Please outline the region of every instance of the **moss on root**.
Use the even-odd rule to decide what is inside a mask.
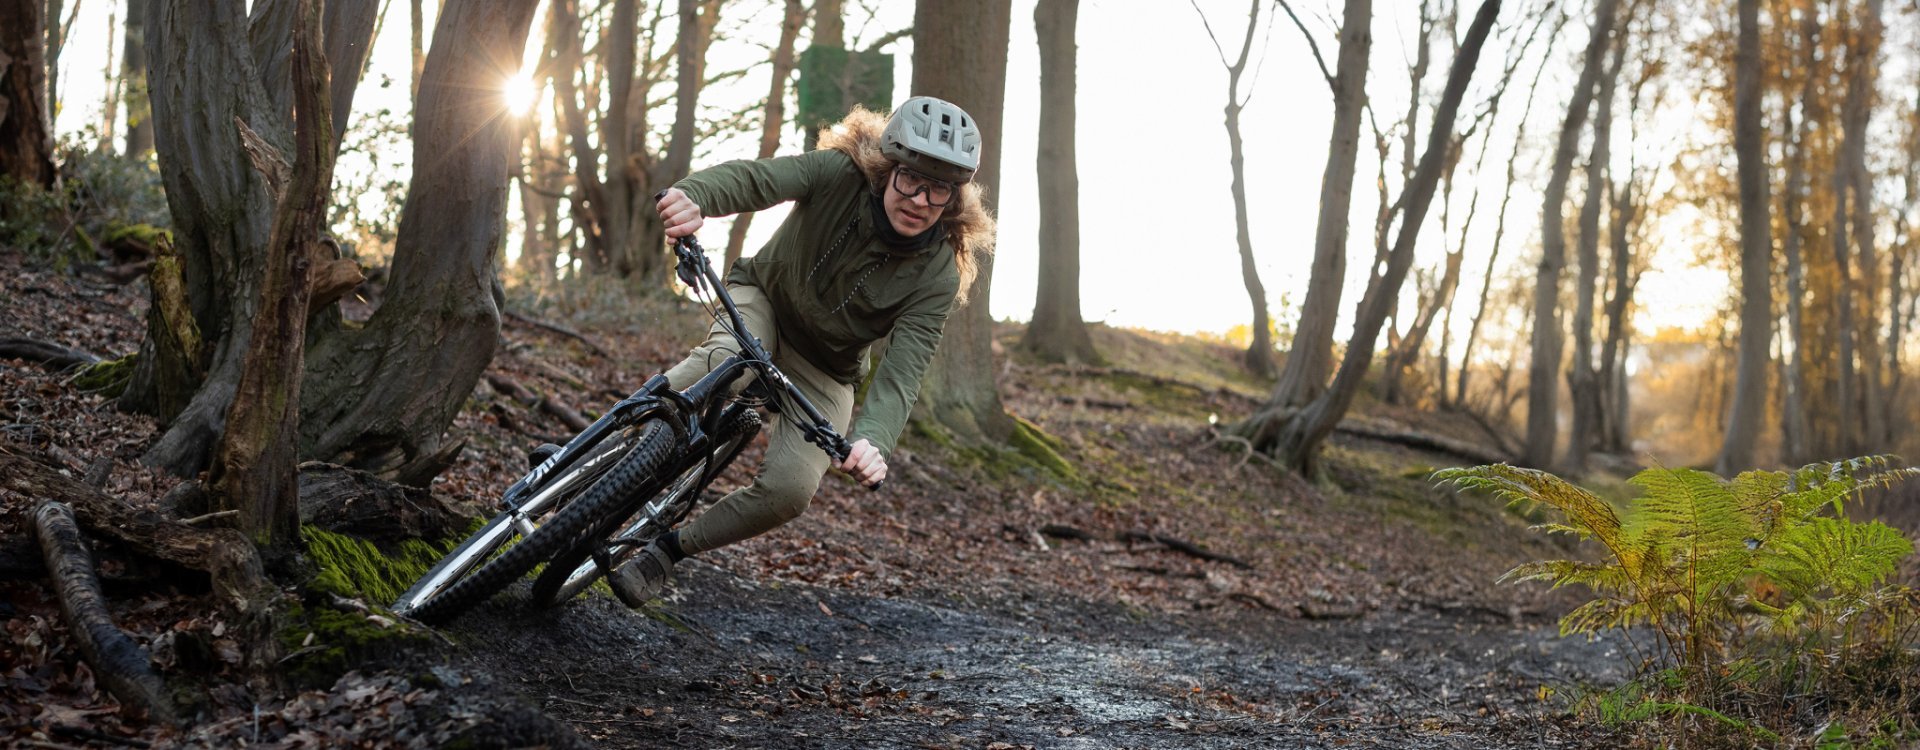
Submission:
[[[84,391],[100,394],[109,398],[117,398],[124,393],[133,376],[139,357],[137,352],[114,359],[99,361],[82,369],[72,380],[74,386]]]
[[[346,672],[371,662],[390,662],[400,653],[429,645],[432,639],[423,628],[380,613],[348,611],[321,604],[293,605],[284,620],[285,624],[276,635],[285,653],[282,676],[294,684],[304,687],[324,686],[332,683]]]
[[[1015,415],[1015,428],[1008,442],[1024,457],[1039,467],[1051,472],[1065,481],[1078,483],[1079,479],[1075,466],[1059,453],[1065,448],[1058,440],[1033,423]]]
[[[417,539],[404,540],[391,551],[384,551],[365,539],[334,533],[312,526],[303,526],[301,533],[308,557],[319,571],[307,585],[312,590],[384,605],[394,601],[447,552],[447,548]]]

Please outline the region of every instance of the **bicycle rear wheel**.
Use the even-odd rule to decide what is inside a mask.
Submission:
[[[554,558],[535,580],[530,601],[537,607],[555,607],[574,598],[610,570],[636,554],[642,544],[668,531],[685,518],[707,483],[733,462],[748,443],[756,436],[762,425],[758,412],[736,404],[722,418],[714,436],[713,449],[705,456],[695,460],[658,491],[634,496],[635,504],[589,528],[579,541]],[[593,559],[599,552],[605,561]]]
[[[394,610],[428,623],[441,622],[488,598],[563,549],[594,521],[618,509],[620,501],[659,481],[657,477],[675,462],[681,446],[672,428],[660,420],[651,420],[623,434],[615,448],[599,455],[597,465],[568,472],[567,479],[594,467],[602,470],[577,487],[568,487],[565,493],[573,496],[530,511],[526,508],[501,514],[452,553],[395,604]],[[538,527],[517,523],[524,515],[548,512],[552,511]],[[519,542],[507,546],[516,537]]]

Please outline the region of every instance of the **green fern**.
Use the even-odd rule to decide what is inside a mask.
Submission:
[[[1872,456],[1844,461],[1812,464],[1793,471],[1750,471],[1728,480],[1696,469],[1645,469],[1629,481],[1645,491],[1621,512],[1595,495],[1549,473],[1499,464],[1436,472],[1435,481],[1487,492],[1514,505],[1552,507],[1565,518],[1534,527],[1546,533],[1564,533],[1598,542],[1608,553],[1601,561],[1543,560],[1516,566],[1502,581],[1543,581],[1554,587],[1583,585],[1597,596],[1560,619],[1563,635],[1646,625],[1657,630],[1672,662],[1700,675],[1730,641],[1755,628],[1785,636],[1835,625],[1899,598],[1879,587],[1915,549],[1900,532],[1877,522],[1858,523],[1846,519],[1845,506],[1864,488],[1887,485],[1916,475],[1913,470],[1893,468],[1890,457]]]

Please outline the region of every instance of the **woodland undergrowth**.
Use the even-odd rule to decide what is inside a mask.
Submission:
[[[1559,619],[1563,636],[1615,629],[1628,633],[1638,678],[1617,688],[1574,696],[1574,709],[1649,740],[1693,747],[1813,746],[1824,748],[1900,746],[1920,737],[1920,678],[1915,675],[1920,595],[1891,580],[1914,546],[1900,531],[1875,520],[1855,520],[1848,511],[1866,492],[1914,477],[1915,470],[1894,468],[1885,456],[1807,465],[1793,471],[1750,471],[1729,479],[1694,469],[1650,468],[1629,480],[1643,491],[1622,507],[1548,473],[1500,464],[1436,472],[1436,481],[1487,492],[1529,513],[1548,507],[1560,518],[1534,528],[1590,541],[1604,550],[1595,560],[1551,559],[1520,564],[1503,579],[1585,587],[1594,598]]]

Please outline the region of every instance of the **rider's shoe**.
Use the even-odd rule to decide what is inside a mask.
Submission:
[[[630,608],[637,608],[659,595],[672,577],[673,560],[656,539],[645,546],[629,561],[613,570],[608,576],[610,586],[622,602]]]
[[[544,443],[532,450],[528,457],[529,465],[529,469],[537,467],[549,458],[561,450],[561,446],[550,443]]]

